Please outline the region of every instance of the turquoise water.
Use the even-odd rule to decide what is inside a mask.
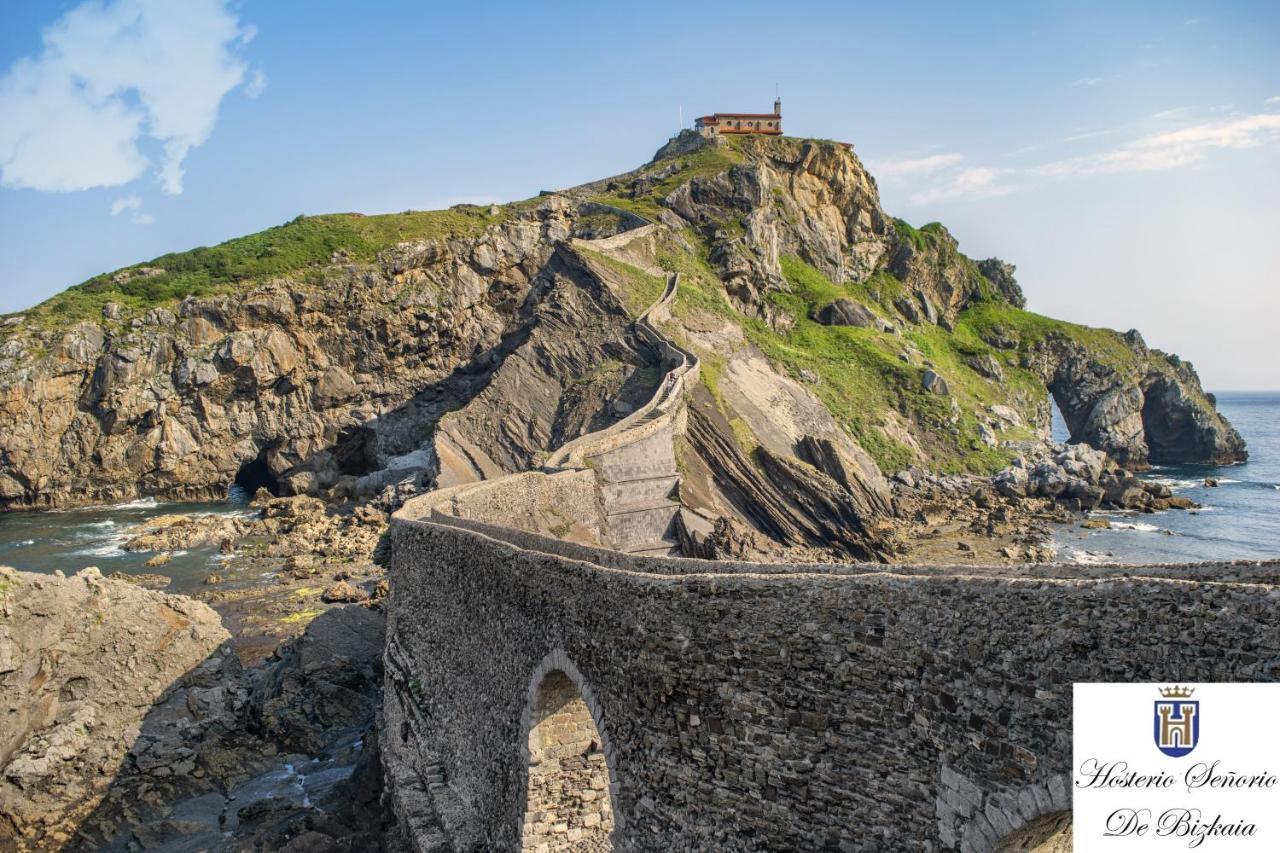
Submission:
[[[1149,514],[1097,513],[1111,521],[1114,529],[1094,531],[1073,528],[1061,531],[1055,537],[1061,558],[1083,563],[1115,560],[1121,562],[1280,558],[1280,392],[1221,392],[1216,395],[1219,408],[1246,439],[1250,458],[1246,463],[1230,466],[1184,465],[1155,467],[1142,476],[1168,484],[1174,492],[1204,506],[1201,510]],[[1055,437],[1062,441],[1066,427],[1055,417]],[[1205,478],[1218,479],[1217,489],[1204,486]]]

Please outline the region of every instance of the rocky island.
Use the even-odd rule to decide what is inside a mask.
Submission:
[[[1140,334],[1079,326],[1029,312],[1009,262],[969,259],[941,224],[914,227],[882,211],[875,181],[848,144],[774,136],[714,136],[684,131],[636,171],[516,203],[375,216],[312,216],[218,246],[174,254],[91,279],[0,325],[0,507],[16,512],[153,498],[169,501],[223,499],[231,486],[257,497],[250,518],[174,517],[136,529],[126,547],[158,556],[214,541],[231,559],[209,577],[206,605],[83,572],[70,578],[4,574],[6,721],[0,838],[16,844],[250,844],[322,850],[380,843],[390,849],[873,849],[887,838],[915,838],[916,849],[1022,849],[1063,842],[1069,736],[1048,724],[1063,686],[1097,674],[1137,637],[1138,612],[1172,613],[1178,600],[1231,613],[1195,648],[1125,665],[1125,677],[1277,677],[1275,626],[1248,653],[1234,654],[1235,633],[1266,624],[1280,578],[1276,565],[1122,570],[1052,566],[1045,527],[1099,507],[1187,510],[1189,502],[1134,474],[1155,462],[1240,462],[1247,450],[1186,361],[1146,346]],[[343,778],[314,799],[249,796],[246,783],[311,761]],[[89,596],[109,627],[87,630],[36,679],[34,648]],[[150,654],[164,661],[125,701],[84,675],[78,654],[137,670]],[[841,796],[867,754],[902,771],[872,798]],[[139,633],[150,608],[168,615],[183,639]],[[1051,400],[1072,432],[1066,446],[1050,441]],[[64,758],[55,774],[37,766],[54,744]],[[1184,611],[1161,627],[1173,639],[1192,617]],[[850,696],[880,710],[854,722]],[[957,696],[966,677],[991,688]],[[144,652],[101,634],[123,630]],[[724,689],[745,684],[740,705]]]

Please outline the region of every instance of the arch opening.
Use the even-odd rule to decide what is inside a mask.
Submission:
[[[612,851],[610,838],[614,825],[610,772],[601,733],[581,692],[567,673],[557,669],[547,673],[538,685],[532,700],[528,742],[527,791],[521,843],[521,850],[548,853],[559,851]]]
[[[279,483],[267,464],[266,458],[267,450],[264,449],[257,457],[242,464],[238,470],[228,491],[228,498],[233,502],[252,500],[259,488],[266,488],[268,492],[274,496],[279,496],[280,490]]]
[[[1069,810],[1043,815],[1028,822],[1000,840],[994,848],[994,853],[1071,853],[1073,846],[1072,816]]]

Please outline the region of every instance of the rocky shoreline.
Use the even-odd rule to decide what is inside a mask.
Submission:
[[[370,507],[335,507],[307,497],[276,499],[264,493],[253,505],[258,517],[172,514],[139,523],[122,547],[151,554],[155,572],[104,576],[91,566],[70,577],[0,570],[0,669],[9,719],[28,722],[4,728],[9,741],[0,754],[0,842],[18,849],[135,850],[174,844],[179,849],[284,849],[291,839],[310,838],[300,850],[381,849],[380,771],[373,729],[381,686],[383,572],[371,559],[386,524],[386,514]],[[225,553],[195,597],[163,594],[165,556],[200,545],[215,545]],[[102,657],[138,677],[102,681],[116,670],[99,666]]]
[[[229,844],[252,848],[312,850],[380,849],[389,831],[380,808],[375,723],[379,700],[385,578],[375,559],[388,514],[372,504],[332,504],[307,496],[276,498],[263,491],[250,506],[256,515],[166,514],[139,523],[122,546],[128,551],[152,554],[153,572],[104,578],[92,567],[70,578],[1,570],[10,645],[4,677],[18,684],[16,662],[29,667],[42,656],[23,652],[42,619],[14,611],[73,613],[72,593],[117,603],[100,621],[117,635],[134,633],[147,606],[163,606],[181,615],[186,644],[156,652],[156,672],[173,672],[120,708],[110,706],[110,692],[81,684],[81,668],[60,662],[47,688],[10,691],[40,735],[0,762],[0,794],[14,820],[2,829],[21,850],[56,841],[74,849],[148,849],[158,845]],[[1013,465],[991,477],[941,475],[909,468],[891,477],[891,513],[877,521],[875,531],[895,560],[920,564],[1051,562],[1054,526],[1081,523],[1092,509],[1150,512],[1195,506],[1158,483],[1144,481],[1086,445],[1031,446]],[[151,591],[169,582],[162,574],[166,555],[198,546],[215,546],[224,553],[193,599]],[[838,559],[838,555],[774,548],[749,531],[724,531],[723,543],[737,543],[739,558]],[[80,725],[92,737],[63,744],[59,731]],[[52,773],[35,759],[65,752],[70,758]],[[68,811],[68,796],[96,807]],[[71,648],[79,656],[99,646],[75,642]],[[77,698],[48,706],[50,692]],[[132,672],[149,666],[136,655],[128,658]]]

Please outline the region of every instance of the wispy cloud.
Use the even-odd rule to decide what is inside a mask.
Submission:
[[[245,96],[251,99],[255,99],[260,96],[265,89],[267,84],[267,77],[261,68],[255,68],[245,86],[244,92]]]
[[[136,224],[152,224],[155,220],[152,215],[141,212],[142,201],[139,196],[132,195],[119,198],[112,203],[110,211],[112,216],[116,217],[125,212],[132,212],[130,220]]]
[[[1184,106],[1161,111],[1152,114],[1151,118],[1158,120],[1166,120],[1176,118],[1189,112],[1193,108]]]
[[[111,207],[111,216],[117,216],[123,212],[130,210],[138,210],[142,203],[140,197],[134,195],[120,198],[114,201]]]
[[[915,158],[911,158],[880,161],[874,164],[874,173],[880,178],[889,180],[911,176],[931,174],[956,165],[964,159],[962,154],[951,153]]]
[[[92,0],[69,10],[43,32],[43,47],[38,55],[17,60],[0,80],[0,186],[51,191],[71,191],[123,185],[140,177],[153,163],[140,144],[149,138],[162,149],[156,166],[162,190],[173,195],[181,192],[186,154],[210,138],[222,98],[244,80],[247,66],[237,53],[254,34],[240,25],[229,0],[117,0],[105,3]]]
[[[964,197],[971,198],[983,198],[1009,194],[1019,189],[1019,185],[1007,178],[1016,174],[1017,170],[988,167],[977,167],[960,170],[945,183],[924,190],[913,195],[910,200],[916,204],[925,204]]]
[[[1104,82],[1105,78],[1099,77],[1085,77],[1076,79],[1069,84],[1070,88],[1083,87],[1090,87],[1099,85]]]
[[[1178,129],[1148,134],[1116,147],[1091,154],[1056,160],[1028,167],[1009,168],[985,166],[943,170],[944,181],[919,190],[909,198],[914,205],[961,198],[981,198],[1009,194],[1040,180],[1111,174],[1165,171],[1194,165],[1219,150],[1256,148],[1264,145],[1280,143],[1280,113],[1259,113],[1252,115],[1199,123]]]
[[[1264,104],[1269,105],[1280,105],[1280,95],[1276,96],[1270,97],[1264,101]]]

